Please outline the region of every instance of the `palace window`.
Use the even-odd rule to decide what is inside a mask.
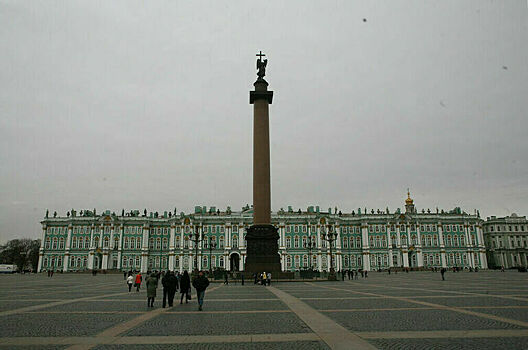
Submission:
[[[286,248],[291,248],[291,239],[290,237],[286,237]]]
[[[223,249],[224,247],[224,236],[220,236],[219,241],[219,249]],[[223,267],[223,265],[220,266]]]
[[[105,237],[104,240],[104,246],[106,249],[109,245],[109,237]]]
[[[380,246],[380,237],[378,236],[376,236],[375,243],[376,248],[379,248]]]
[[[77,247],[77,237],[73,237],[72,239],[72,243],[71,247],[74,249],[78,248]]]
[[[385,248],[387,247],[387,241],[385,236],[383,236],[382,239],[382,247]]]
[[[119,246],[119,236],[115,236],[114,239],[114,247],[112,248],[118,248]]]
[[[156,238],[156,249],[159,249],[157,250],[161,249],[161,240],[158,236],[158,238]]]
[[[237,235],[233,235],[232,240],[232,247],[234,248],[238,248],[238,237]]]
[[[371,236],[369,238],[369,243],[370,247],[374,247],[374,238],[375,237]]]
[[[412,235],[411,238],[413,246],[414,245],[418,244],[417,243],[417,237],[416,235]]]
[[[308,257],[307,255],[303,255],[303,266],[304,268],[308,268]]]
[[[140,267],[140,262],[141,264],[140,260],[140,257],[138,256],[136,256],[135,261],[135,265],[136,267]]]
[[[149,240],[149,249],[154,249],[154,238],[151,237]]]
[[[360,237],[356,237],[356,248],[361,248],[361,239]]]
[[[456,248],[459,244],[459,240],[458,235],[454,235],[454,245]]]
[[[124,240],[124,249],[128,249],[129,247],[129,241],[128,237],[125,237]]]
[[[175,246],[176,248],[180,248],[180,236],[176,236],[175,239]]]
[[[299,236],[296,235],[294,238],[294,246],[295,248],[299,248]]]
[[[396,246],[397,244],[397,237],[396,235],[392,235],[391,237],[392,245]]]
[[[50,244],[51,240],[50,237],[47,237],[45,241],[45,249],[49,249],[50,248]]]
[[[295,267],[297,270],[300,266],[300,258],[297,254],[294,258],[295,263]]]
[[[168,249],[168,240],[165,236],[163,239],[163,245],[162,247],[164,250]]]
[[[224,256],[220,256],[219,260],[219,264],[222,269],[224,266]]]
[[[289,255],[287,255],[286,260],[286,264],[288,268],[291,268],[291,264],[292,264],[291,260],[291,256]]]
[[[343,237],[343,246],[344,248],[348,248],[348,241],[347,237]],[[306,241],[304,237],[303,238],[303,245],[305,248],[305,243]]]

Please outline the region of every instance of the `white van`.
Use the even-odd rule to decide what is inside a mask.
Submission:
[[[16,265],[8,264],[0,264],[0,273],[15,273],[16,271]]]

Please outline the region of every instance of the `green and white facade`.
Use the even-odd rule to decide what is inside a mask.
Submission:
[[[525,216],[519,216],[514,213],[509,216],[503,217],[490,216],[483,224],[486,245],[488,249],[488,257],[491,267],[499,268],[500,267],[508,268],[523,267],[528,267],[528,221]]]
[[[272,222],[279,230],[279,251],[283,271],[292,271],[312,268],[326,272],[330,266],[330,244],[321,238],[321,233],[331,231],[338,235],[332,246],[333,265],[337,271],[351,269],[377,270],[393,267],[429,268],[436,267],[471,267],[488,268],[482,226],[483,221],[476,215],[466,214],[458,208],[449,212],[417,212],[410,196],[406,201],[405,212],[372,211],[367,213],[361,211],[344,214],[320,211],[310,206],[307,211],[282,211],[272,213]],[[252,223],[252,211],[248,206],[239,212],[223,211],[196,207],[194,214],[139,215],[137,211],[119,216],[108,211],[99,215],[86,211],[87,215],[78,216],[75,212],[67,217],[47,217],[42,222],[42,243],[38,271],[50,270],[79,271],[96,269],[115,270],[189,270],[194,269],[196,250],[198,269],[207,269],[213,267],[243,271],[246,253],[245,232]],[[204,238],[196,249],[191,235],[198,231]],[[208,249],[210,240],[216,243],[216,249]],[[313,248],[308,248],[311,240]]]

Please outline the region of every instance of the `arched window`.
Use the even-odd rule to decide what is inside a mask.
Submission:
[[[461,245],[461,246],[465,246],[466,245],[465,241],[465,237],[463,235],[460,237]]]
[[[140,267],[140,257],[138,256],[136,256],[135,261],[135,265],[136,267]]]
[[[168,241],[167,237],[164,237],[163,240],[163,248],[164,250],[168,249]]]
[[[188,248],[189,246],[189,239],[186,235],[184,238],[184,248]]]
[[[130,238],[126,237],[124,239],[124,249],[128,249],[129,247],[129,239]],[[131,241],[133,239],[132,237]]]
[[[453,239],[454,241],[454,245],[455,247],[459,246],[459,240],[458,235],[454,235]]]
[[[238,237],[237,235],[233,235],[232,238],[232,247],[234,248],[238,248]]]
[[[308,237],[304,236],[302,238],[302,247],[305,248],[307,247],[307,238]],[[346,239],[345,237],[344,239]]]
[[[295,262],[295,268],[298,269],[299,269],[300,265],[300,257],[297,255],[296,254],[294,258]]]
[[[348,248],[348,239],[347,237],[343,237],[343,243],[342,241],[343,247],[344,248]]]
[[[452,239],[451,235],[447,235],[447,244],[448,246],[452,246]]]
[[[376,243],[375,243],[377,248],[379,248],[381,245],[380,241],[380,237],[378,236],[376,236]]]
[[[78,248],[77,247],[77,237],[73,237],[72,240],[72,246],[70,246],[74,249]]]
[[[81,268],[82,266],[82,260],[80,256],[77,260],[77,267]]]
[[[128,263],[128,258],[125,256],[123,256],[122,261],[122,267],[125,268],[127,267]]]
[[[114,244],[113,248],[117,249],[119,246],[119,236],[115,236],[114,239]]]
[[[94,247],[97,248],[99,247],[99,236],[96,236],[94,239]]]
[[[308,268],[308,257],[307,255],[303,255],[303,266],[304,268]]]
[[[375,246],[374,242],[374,238],[375,237],[371,236],[369,238],[369,243],[370,247],[374,247]]]
[[[387,241],[386,236],[383,236],[382,239],[382,247],[385,248],[387,247]]]
[[[411,238],[413,246],[414,245],[418,244],[417,243],[417,237],[416,235],[412,235]]]
[[[158,238],[156,238],[156,249],[159,250],[161,249],[161,240],[158,236]],[[159,264],[158,265],[159,267]]]
[[[296,235],[294,238],[294,246],[295,248],[299,248],[299,236]]]
[[[154,249],[154,239],[152,236],[149,240],[149,249]]]
[[[402,235],[401,238],[401,244],[403,245],[407,245],[408,241],[407,243],[407,237],[406,235]]]
[[[291,239],[290,237],[286,237],[286,248],[291,248]]]
[[[287,254],[286,261],[287,268],[291,268],[292,263],[291,258],[291,257],[292,256],[288,255]]]
[[[224,256],[220,256],[219,261],[220,268],[223,268],[224,266]],[[222,236],[221,238],[223,238]]]
[[[142,245],[141,237],[137,237],[136,242],[136,249],[141,249],[141,243]]]
[[[54,237],[53,240],[53,244],[52,248],[55,249],[57,249],[57,237]]]
[[[89,249],[90,245],[90,241],[89,237],[85,237],[85,249]]]
[[[219,248],[222,249],[224,248],[224,236],[220,236],[219,239]],[[220,266],[223,267],[223,265]]]
[[[344,258],[344,267],[349,267],[349,261],[348,256],[345,255]]]
[[[175,246],[176,248],[180,248],[180,237],[178,236],[176,237],[175,238]]]
[[[210,267],[208,265],[208,260],[207,256],[203,256],[202,261],[202,268],[206,268]]]
[[[361,248],[361,239],[360,237],[356,237],[356,248]]]
[[[104,246],[106,249],[109,245],[109,238],[107,235],[104,239]]]
[[[50,244],[51,240],[50,237],[47,237],[45,241],[45,249],[49,249],[50,248]]]

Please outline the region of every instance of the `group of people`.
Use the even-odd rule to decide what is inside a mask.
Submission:
[[[368,278],[368,271],[360,269],[358,270],[345,270],[341,272],[341,276],[342,280],[345,280],[345,277],[348,277],[348,280],[357,280],[360,274],[362,278]]]
[[[179,304],[183,304],[183,299],[187,304],[191,297],[191,280],[188,272],[184,271],[182,275],[178,272],[168,271],[166,272],[153,272],[147,275],[145,281],[147,292],[147,307],[154,307],[154,302],[157,295],[157,290],[160,279],[163,287],[163,297],[162,306],[164,309],[168,303],[168,307],[173,307],[173,303],[175,294],[179,290],[181,295]],[[205,291],[209,284],[209,281],[203,271],[199,271],[197,275],[193,278],[192,285],[196,290],[199,307],[200,312],[202,310]],[[131,271],[127,274],[125,271],[125,279],[130,293],[133,285],[136,287],[136,291],[139,292],[143,279],[143,275],[139,272],[134,276]]]
[[[254,284],[259,284],[264,286],[268,285],[269,287],[271,284],[271,279],[272,275],[271,272],[262,272],[260,273],[254,273],[253,278],[254,276]]]

